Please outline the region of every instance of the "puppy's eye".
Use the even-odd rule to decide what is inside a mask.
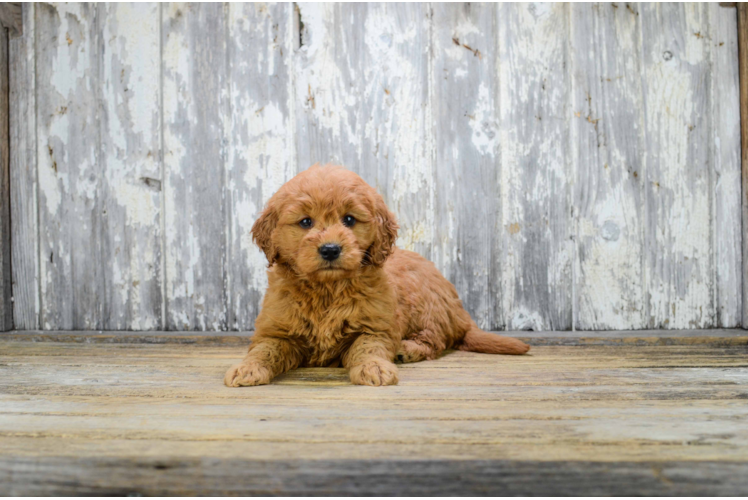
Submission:
[[[313,224],[313,222],[311,218],[303,218],[299,223],[299,225],[303,228],[311,228]]]
[[[357,221],[354,217],[350,215],[347,215],[343,217],[342,221],[345,226],[349,227],[353,227]]]

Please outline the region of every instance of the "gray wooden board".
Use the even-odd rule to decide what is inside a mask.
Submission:
[[[46,329],[95,329],[105,326],[104,312],[107,308],[105,284],[108,264],[101,252],[104,227],[103,213],[105,200],[102,195],[103,171],[100,167],[99,132],[100,73],[101,60],[99,56],[100,38],[95,4],[37,4],[35,8],[37,116],[37,162],[39,190],[39,234],[41,290],[40,325]]]
[[[100,149],[99,167],[105,176],[97,196],[101,201],[101,238],[99,242],[104,268],[104,322],[102,328],[144,330],[162,328],[161,215],[162,184],[161,179],[160,50],[159,39],[160,31],[159,8],[157,4],[98,4],[97,9],[97,24],[103,44],[99,57],[100,71],[101,107],[98,112]]]
[[[8,69],[9,57],[8,32],[0,25],[0,332],[13,329],[11,250],[10,192],[10,173],[9,164],[10,158],[9,145],[9,73]]]
[[[632,9],[606,4],[575,4],[571,6],[572,54],[571,62],[572,82],[572,135],[576,237],[575,286],[575,327],[583,331],[603,328],[622,328],[639,329],[646,326],[645,293],[642,263],[643,254],[642,231],[644,224],[642,174],[643,139],[639,17]]]
[[[228,325],[231,330],[252,329],[259,310],[261,299],[267,284],[267,261],[264,254],[252,242],[250,230],[270,196],[297,172],[294,138],[292,69],[294,44],[292,19],[295,14],[293,4],[259,4],[233,3],[228,6],[228,59],[230,108],[229,123],[229,145],[227,171],[227,195],[229,199],[229,255],[227,271],[228,303]]]
[[[132,457],[125,459],[52,458],[0,460],[0,493],[10,496],[85,495],[148,496],[190,495],[249,496],[360,496],[727,496],[744,496],[748,491],[748,464],[698,461],[632,463],[628,462],[524,461],[496,460],[413,460],[409,461],[359,460],[288,460],[268,461],[213,458],[195,459],[153,459]]]
[[[645,271],[649,295],[648,314],[648,328],[689,328],[714,326],[714,309],[711,241],[712,220],[711,207],[711,185],[708,105],[712,78],[709,67],[707,4],[641,4],[643,57],[642,64],[645,119],[645,182],[647,223],[645,228],[646,258]]]
[[[291,176],[317,161],[344,163],[378,188],[401,223],[398,245],[431,258],[452,282],[478,324],[489,330],[537,330],[737,327],[743,314],[738,114],[737,39],[734,11],[714,4],[504,4],[355,4],[138,5],[24,4],[22,36],[11,39],[11,215],[14,316],[19,329],[251,330],[267,282],[263,254],[252,244],[249,229],[270,195]]]
[[[741,282],[743,225],[748,223],[741,220],[741,148],[740,129],[734,125],[740,120],[739,84],[739,72],[735,63],[738,59],[737,28],[737,17],[732,9],[720,7],[716,4],[708,4],[710,35],[708,40],[712,66],[712,80],[710,108],[712,157],[712,211],[714,222],[712,229],[713,271],[716,275],[714,289],[716,307],[714,325],[718,327],[734,327],[742,324],[743,291]]]
[[[10,39],[10,111],[11,117],[10,186],[12,260],[14,308],[13,313],[15,329],[39,329],[40,302],[39,291],[39,261],[37,203],[37,181],[36,140],[35,41],[34,4],[28,3],[23,6],[23,35]]]
[[[748,143],[748,48],[748,6],[744,3],[736,3],[738,18],[738,44],[740,92],[741,142],[742,186],[741,200],[742,210],[742,255],[743,259],[742,266],[742,290],[743,294],[742,321],[743,328],[748,328],[748,238],[744,235],[748,227],[748,147],[745,147]]]
[[[501,308],[505,314],[506,329],[567,330],[572,328],[572,271],[573,247],[571,218],[572,214],[569,139],[571,117],[569,97],[569,4],[502,4],[498,5],[499,59],[498,65],[501,157],[500,187],[502,246],[501,267],[502,285]]]
[[[38,6],[37,78],[40,97],[37,105],[40,203],[40,231],[42,327],[51,328],[153,329],[161,326],[160,147],[159,15],[157,6],[103,5]],[[28,207],[20,208],[21,222],[33,214]],[[21,188],[30,183],[22,179]],[[60,72],[60,65],[70,68]]]
[[[436,158],[435,169],[435,216],[434,239],[432,252],[434,263],[455,286],[467,309],[480,327],[490,329],[503,324],[500,308],[495,307],[496,298],[501,297],[501,267],[495,265],[500,248],[497,235],[502,233],[497,220],[500,205],[498,163],[499,144],[497,60],[497,14],[494,4],[456,4],[444,3],[433,5],[433,45],[432,98]]]
[[[162,4],[163,139],[165,286],[165,328],[170,329],[227,330],[227,291],[226,286],[228,201],[226,196],[227,114],[228,107],[227,68],[227,19],[224,5],[199,3],[187,4]]]

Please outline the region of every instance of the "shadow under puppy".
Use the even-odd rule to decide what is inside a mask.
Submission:
[[[338,166],[315,165],[287,182],[270,200],[252,229],[253,239],[267,256],[269,286],[255,325],[255,334],[245,359],[227,371],[224,382],[232,387],[267,384],[276,376],[300,366],[341,366],[348,368],[352,383],[375,386],[397,384],[398,372],[394,359],[409,362],[436,358],[444,349],[455,348],[468,351],[499,354],[524,354],[530,347],[518,340],[481,331],[464,309],[453,285],[442,276],[433,264],[414,252],[395,248],[398,225],[379,194],[356,174]]]

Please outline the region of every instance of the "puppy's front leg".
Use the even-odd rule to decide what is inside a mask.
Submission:
[[[275,377],[299,366],[302,360],[302,355],[288,340],[277,338],[258,338],[253,341],[245,358],[242,362],[231,367],[226,373],[224,381],[225,385],[230,387],[251,386],[267,384]]]
[[[380,386],[387,385],[394,385],[398,383],[398,369],[392,361],[396,351],[396,347],[391,339],[382,335],[368,334],[361,334],[353,343],[343,357],[343,364],[349,371],[349,375],[352,383],[360,385]]]

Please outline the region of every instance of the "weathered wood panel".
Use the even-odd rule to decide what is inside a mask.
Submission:
[[[292,4],[255,4],[233,3],[229,5],[228,57],[230,114],[228,122],[229,134],[227,189],[229,200],[229,257],[227,270],[228,302],[228,325],[230,330],[251,330],[260,307],[260,301],[267,284],[267,261],[264,254],[252,242],[250,230],[270,196],[297,172],[294,137],[292,69],[294,44],[293,18],[296,14]]]
[[[496,265],[496,254],[500,251],[498,235],[502,233],[498,217],[500,189],[498,175],[499,130],[497,66],[497,12],[494,4],[444,4],[433,4],[433,94],[432,98],[436,160],[435,167],[435,215],[433,257],[434,263],[455,286],[463,302],[480,327],[490,329],[503,324],[501,308],[497,307],[501,284],[501,267]]]
[[[472,316],[486,329],[571,329],[739,327],[746,297],[740,289],[742,229],[739,213],[735,11],[714,5],[556,4],[499,5],[479,4],[262,4],[84,5],[44,4],[24,7],[24,35],[10,44],[12,102],[11,192],[14,312],[18,328],[251,330],[266,283],[264,255],[252,245],[248,230],[267,199],[288,178],[316,161],[345,163],[380,190],[402,224],[398,244],[431,258],[455,285]]]
[[[10,208],[10,171],[9,164],[10,160],[9,115],[9,73],[8,69],[9,57],[8,32],[0,23],[0,333],[13,328],[12,282],[11,259],[11,231]]]
[[[104,200],[100,197],[104,176],[100,164],[99,138],[100,66],[100,38],[97,25],[96,4],[36,4],[37,150],[37,162],[39,190],[39,220],[41,300],[41,326],[46,329],[94,329],[103,327],[106,302],[105,278],[108,271],[101,254]]]
[[[359,4],[298,4],[302,27],[294,72],[298,164],[301,170],[314,163],[342,163],[357,172],[380,191],[391,209],[397,214],[401,228],[397,243],[402,247],[417,251],[430,259],[434,225],[433,203],[434,191],[432,121],[429,102],[429,8],[424,4],[400,4],[363,3]]]
[[[645,115],[645,181],[647,224],[645,230],[646,252],[645,273],[649,295],[649,328],[701,328],[714,326],[713,255],[711,251],[711,206],[710,137],[708,108],[712,79],[709,69],[709,53],[707,8],[705,4],[669,4],[643,4],[639,7],[642,25],[643,83]]]
[[[740,92],[741,144],[742,184],[742,195],[741,199],[742,211],[742,255],[743,259],[742,264],[743,297],[742,306],[742,327],[748,329],[748,237],[744,236],[748,228],[748,5],[742,2],[737,4],[738,18],[739,70]]]
[[[639,329],[646,327],[645,285],[642,274],[644,213],[643,206],[642,166],[644,151],[641,78],[640,17],[633,7],[613,4],[573,4],[571,22],[572,121],[571,125],[576,235],[575,284],[575,328],[583,330],[632,328]]]
[[[264,461],[250,458],[230,459],[219,458],[203,459],[101,458],[103,459],[72,458],[0,459],[0,476],[9,478],[4,484],[8,494],[14,496],[106,496],[159,496],[182,495],[219,496],[485,496],[743,496],[748,486],[745,479],[748,469],[747,464],[724,462],[645,462],[641,463],[576,461],[445,460],[297,460],[291,459]]]
[[[23,6],[23,34],[10,40],[10,112],[11,128],[10,175],[11,232],[14,307],[13,312],[15,329],[39,329],[40,300],[39,291],[39,252],[37,207],[36,114],[35,41],[34,4],[28,3]]]
[[[569,6],[565,4],[502,4],[498,6],[499,56],[498,64],[501,160],[500,185],[502,246],[501,269],[502,292],[501,303],[507,329],[565,330],[572,328],[572,267],[573,249],[571,215],[571,160],[569,152],[570,107],[569,96]]]
[[[226,277],[228,240],[226,182],[228,88],[227,53],[227,18],[224,6],[220,3],[162,4],[163,137],[165,288],[165,329],[225,330],[227,326],[227,300]]]
[[[744,233],[741,218],[741,146],[740,129],[736,124],[740,123],[739,72],[736,63],[738,59],[737,17],[734,9],[722,7],[715,3],[708,6],[710,31],[708,41],[711,63],[711,88],[709,116],[711,121],[711,137],[708,145],[711,149],[712,174],[712,247],[713,257],[715,318],[713,324],[719,327],[735,327],[744,324],[741,317],[743,300],[742,279],[742,244]]]
[[[102,227],[101,254],[106,296],[101,299],[105,303],[103,328],[146,330],[162,327],[161,268],[161,190],[160,37],[159,5],[155,4],[121,4],[98,4],[99,28],[103,42],[100,56],[101,74],[100,80],[102,108],[99,112],[100,155],[98,167],[105,175],[98,196],[102,203],[100,216]]]
[[[266,492],[327,493],[443,493],[488,492],[596,494],[648,493],[744,494],[748,443],[745,401],[748,379],[745,369],[746,346],[574,347],[536,347],[529,356],[507,357],[454,352],[433,361],[400,365],[400,385],[372,390],[350,385],[345,369],[299,369],[277,379],[272,385],[232,390],[221,385],[223,370],[244,351],[241,346],[60,344],[0,341],[0,492],[66,494],[84,493],[201,494]],[[440,475],[457,483],[441,485],[405,476],[394,482],[386,474],[421,470],[431,480]]]
[[[134,6],[126,5],[46,5],[38,7],[37,75],[39,95],[37,107],[40,203],[41,290],[42,300],[42,325],[46,328],[152,329],[161,326],[160,241],[160,91],[159,71],[160,61],[158,8],[152,5]],[[25,209],[20,220],[28,220],[31,210]],[[31,304],[27,293],[25,312]]]

